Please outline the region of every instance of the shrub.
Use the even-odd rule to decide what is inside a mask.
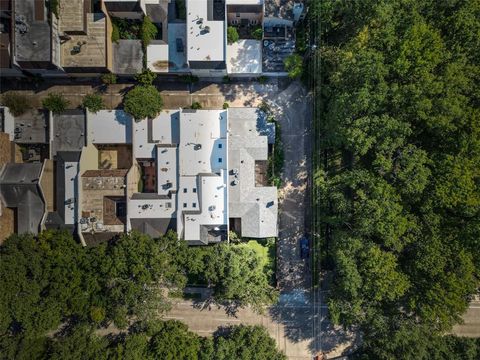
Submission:
[[[263,29],[261,27],[257,27],[253,29],[252,28],[251,34],[250,32],[252,38],[258,40],[262,40],[263,36]]]
[[[43,107],[50,111],[54,113],[60,113],[66,110],[70,103],[62,94],[55,93],[51,93],[47,95],[47,96],[42,102]]]
[[[193,84],[198,82],[199,80],[198,76],[192,75],[182,75],[180,78],[181,81],[186,83]]]
[[[163,100],[158,90],[152,85],[141,85],[135,87],[126,94],[124,101],[124,110],[135,118],[134,119],[138,121],[147,118],[154,118],[160,113],[163,107]]]
[[[111,84],[116,84],[117,82],[117,77],[115,74],[111,73],[106,73],[101,76],[101,79],[103,83],[108,85]]]
[[[155,38],[158,32],[157,28],[149,16],[144,16],[143,21],[141,27],[141,37],[142,43],[145,49],[150,43]]]
[[[295,79],[301,76],[303,69],[303,58],[298,54],[292,54],[285,58],[284,62],[286,71],[288,72],[288,76],[293,79]]]
[[[267,77],[262,75],[263,76],[258,77],[257,79],[260,84],[265,84],[268,80],[268,78]]]
[[[223,107],[223,109],[228,109],[229,108],[229,104],[226,102],[224,102]]]
[[[176,0],[175,2],[177,14],[177,18],[182,20],[186,20],[186,11],[185,0]]]
[[[238,41],[239,39],[239,35],[237,30],[235,27],[229,26],[227,29],[227,40],[228,44],[232,44]]]
[[[157,78],[157,74],[153,72],[149,69],[145,69],[142,73],[136,75],[135,78],[140,84],[145,85],[152,85],[153,81]]]
[[[198,110],[196,109],[202,109],[202,105],[198,102],[193,102],[191,106],[191,110],[192,109]]]
[[[102,98],[99,94],[93,93],[95,94],[87,94],[84,98],[82,104],[83,108],[88,109],[90,112],[95,113],[104,108],[106,107]]]
[[[112,20],[112,30],[111,41],[117,44],[120,39],[120,31],[118,25],[114,22]]]
[[[226,74],[223,78],[223,82],[226,83],[231,83],[231,78],[227,75]]]
[[[56,18],[59,18],[59,0],[50,0],[49,4],[50,4],[49,8],[52,13],[55,14]]]
[[[19,93],[10,92],[12,93],[7,93],[2,96],[2,102],[4,106],[8,107],[11,114],[15,116],[19,116],[23,114],[27,111],[32,108],[31,104],[26,96]]]

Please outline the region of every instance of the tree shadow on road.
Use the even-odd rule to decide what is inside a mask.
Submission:
[[[335,355],[347,354],[355,348],[356,343],[354,334],[338,326],[334,326],[328,318],[326,307],[315,307],[311,304],[291,303],[288,302],[279,304],[270,308],[269,314],[273,320],[283,325],[285,337],[295,344],[304,341],[309,341],[308,347],[312,354],[316,354],[320,352],[329,353],[335,352]]]

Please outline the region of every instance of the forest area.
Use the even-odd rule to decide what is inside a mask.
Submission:
[[[242,325],[219,329],[210,337],[200,336],[188,330],[186,325],[177,321],[162,319],[177,299],[183,299],[185,286],[193,284],[208,287],[212,292],[211,298],[200,301],[225,307],[233,316],[240,307],[250,306],[259,312],[277,300],[278,294],[272,283],[272,267],[248,243],[222,244],[206,247],[188,247],[186,241],[179,241],[176,233],[171,231],[164,236],[155,239],[137,232],[123,234],[117,239],[92,247],[83,247],[68,231],[45,231],[36,236],[29,234],[10,236],[0,247],[0,359],[93,359],[201,359],[250,359],[254,353],[260,359],[285,359],[284,354],[277,350],[276,344],[263,327]]]
[[[362,342],[354,357],[365,359],[478,359],[480,354],[479,340],[445,336],[461,318],[473,296],[478,293],[480,269],[480,24],[480,2],[476,0],[357,0],[310,1],[309,20],[310,39],[318,48],[308,60],[307,73],[316,75],[310,83],[315,95],[314,210],[318,259],[316,271],[329,273],[332,280],[328,304],[330,316],[333,322],[361,333]]]

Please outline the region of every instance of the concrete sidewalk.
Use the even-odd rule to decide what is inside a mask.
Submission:
[[[172,84],[168,83],[157,86],[162,96],[165,109],[189,108],[194,102],[199,102],[204,109],[221,109],[226,102],[232,107],[249,107],[256,106],[269,97],[275,95],[278,90],[277,80],[272,79],[267,85],[249,81],[244,83],[222,84],[200,83],[193,85],[191,93],[187,84]],[[55,85],[50,86],[43,84],[36,89],[33,85],[27,90],[24,85],[8,90],[21,93],[27,96],[33,107],[41,108],[42,100],[50,93],[61,93],[70,103],[69,108],[73,109],[81,107],[84,96],[95,92],[100,93],[108,109],[122,108],[123,97],[135,84],[125,84],[99,85],[85,85],[81,84]]]

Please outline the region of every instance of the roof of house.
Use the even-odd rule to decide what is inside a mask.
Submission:
[[[143,53],[142,44],[141,40],[132,40],[122,39],[112,44],[113,48],[113,72],[117,74],[136,74],[141,72],[143,67]]]
[[[186,4],[187,12],[186,27],[187,25],[187,61],[225,61],[225,45],[226,43],[224,14],[225,10],[223,7],[223,20],[217,20],[216,11],[216,6],[215,2],[207,0],[187,0]]]
[[[101,110],[96,113],[88,113],[88,141],[95,144],[131,144],[132,140],[132,117],[123,110]]]
[[[30,232],[35,234],[38,233],[41,222],[45,213],[45,205],[43,201],[39,182],[43,166],[41,163],[23,163],[19,164],[13,163],[7,163],[0,171],[0,194],[5,206],[17,209],[17,227],[16,232],[21,233]]]
[[[48,22],[46,5],[44,1],[28,0],[14,1],[15,9],[15,56],[17,61],[24,62],[51,62],[51,28]]]
[[[257,40],[247,39],[243,39],[231,44],[227,45],[227,59],[226,63],[227,67],[227,72],[230,74],[240,73],[245,74],[258,74],[262,72],[262,42]]]
[[[140,218],[138,219],[131,219],[132,230],[136,230],[149,235],[155,238],[162,236],[169,230],[176,230],[176,218],[166,218],[146,219]]]
[[[184,239],[188,241],[199,240],[207,243],[216,238],[201,230],[203,226],[210,226],[214,229],[228,224],[227,164],[227,112],[223,110],[183,110],[180,114],[180,138],[178,150],[178,199],[177,228],[177,232],[184,235]]]
[[[85,110],[76,109],[72,110],[67,110],[60,114],[53,114],[53,129],[52,150],[54,156],[59,152],[79,152],[86,144],[85,132],[86,126]]]
[[[259,135],[264,131],[261,126],[257,127],[259,114],[258,109],[241,109],[231,108],[229,112],[229,146],[228,150],[229,162],[229,218],[241,218],[241,232],[243,237],[263,238],[277,236],[278,232],[277,223],[278,199],[276,187],[268,186],[256,186],[255,171],[256,161],[266,161],[268,157],[268,136]]]

